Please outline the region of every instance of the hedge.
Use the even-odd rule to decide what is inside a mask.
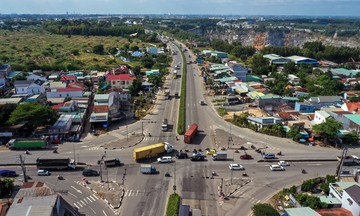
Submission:
[[[181,49],[176,45],[181,52],[182,58],[182,72],[181,83],[180,98],[179,109],[178,122],[177,133],[181,135],[185,133],[185,124],[186,106],[186,64],[187,66],[185,56]]]
[[[180,201],[180,196],[178,194],[174,193],[172,194],[171,194],[169,198],[167,207],[166,216],[178,216]]]

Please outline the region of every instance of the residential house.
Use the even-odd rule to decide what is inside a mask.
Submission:
[[[74,116],[71,114],[62,114],[54,124],[48,131],[50,139],[51,140],[59,139],[61,140],[66,137],[67,137],[69,132],[70,132],[71,124],[72,126]]]
[[[71,215],[78,216],[79,214],[74,210],[70,204],[66,202],[63,198],[51,189],[45,184],[41,182],[25,182],[15,196],[12,204],[7,212],[7,216],[33,215],[42,216],[62,216]]]
[[[286,208],[284,209],[286,213],[281,216],[322,216],[314,210],[309,207],[299,207],[297,208]]]
[[[344,103],[341,107],[342,110],[347,111],[354,114],[360,114],[360,102],[346,102],[348,103]]]
[[[322,216],[353,216],[353,215],[349,210],[342,208],[332,208],[330,207],[330,209],[321,209],[316,211]],[[328,204],[328,207],[331,206],[332,206],[332,202],[330,202],[326,204]],[[331,201],[334,199],[330,199]],[[325,199],[324,201],[326,201]]]
[[[329,196],[337,198],[338,200],[342,200],[343,194],[345,189],[346,189],[354,185],[360,186],[360,184],[356,182],[337,182],[333,183],[330,183],[329,186]]]
[[[147,47],[146,50],[149,54],[156,55],[158,54],[158,48],[156,47]]]
[[[48,78],[49,81],[55,81],[59,79],[62,73],[52,73]]]
[[[333,76],[337,76],[341,78],[351,78],[356,76],[356,75],[359,71],[354,70],[350,70],[343,68],[335,68],[331,69],[331,74],[332,72]]]
[[[31,80],[35,81],[36,80],[40,80],[44,82],[48,81],[47,80],[46,77],[40,76],[36,74],[31,74],[27,76],[27,80]]]
[[[211,54],[211,56],[213,56],[219,58],[228,58],[228,54],[224,52],[217,51],[213,51]]]
[[[153,69],[145,72],[146,76],[155,75],[160,75],[160,70],[158,69]]]
[[[131,86],[134,80],[136,80],[136,77],[134,77],[129,74],[120,74],[118,75],[108,75],[106,78],[106,83],[113,89],[126,89],[130,86]]]
[[[313,103],[317,108],[319,108],[327,106],[338,106],[342,104],[342,100],[341,96],[320,96],[316,97],[311,97],[309,100],[309,102]]]
[[[145,56],[142,52],[138,51],[136,51],[132,53],[131,56],[134,57],[141,57]]]
[[[202,53],[202,55],[210,57],[212,52],[211,50],[203,50]]]
[[[239,64],[235,62],[229,62],[228,61],[227,66],[229,66],[232,73],[232,76],[236,77],[238,80],[242,80],[244,83],[246,80],[246,76],[248,72],[248,69]]]
[[[263,95],[265,96],[260,96],[257,100],[257,101],[259,108],[264,108],[270,111],[273,110],[273,107],[277,107],[286,104],[291,107],[294,108],[295,104],[295,102],[299,100],[298,98],[294,97],[282,97],[278,95]]]
[[[34,95],[30,97],[25,99],[25,102],[36,102],[40,104],[45,104],[46,102],[46,98],[45,94],[37,94],[35,95]]]
[[[1,64],[0,62],[0,76],[5,77],[7,77],[10,72],[12,71],[11,66],[6,64]]]
[[[289,62],[291,62],[291,60],[289,59],[276,54],[269,54],[262,56],[270,61],[270,65],[283,65]]]
[[[47,98],[76,98],[83,97],[83,90],[80,88],[59,88],[57,89],[51,89],[50,91],[46,92]]]
[[[344,97],[345,100],[349,100],[354,97],[359,97],[359,94],[356,92],[352,91],[348,91],[346,92],[345,92],[343,97]]]
[[[330,116],[330,114],[328,112],[324,111],[315,111],[314,121],[313,119],[314,124],[320,124],[326,122],[327,118],[331,117]]]
[[[298,85],[300,82],[300,78],[296,76],[293,74],[289,74],[288,76],[288,80],[291,84],[296,85]]]
[[[122,66],[117,66],[112,69],[112,73],[111,73],[112,75],[125,74],[131,74],[131,73],[128,67],[124,65],[120,65]]]
[[[43,93],[45,93],[45,90],[44,81],[38,80],[32,81],[34,80],[16,80],[14,83],[15,89],[15,93],[21,95],[19,94],[31,95]]]
[[[107,128],[109,122],[117,120],[121,118],[121,100],[120,93],[118,92],[112,92],[108,94],[96,94],[94,97],[94,107],[93,112],[90,117],[90,122],[95,126],[99,125],[99,124],[106,128]]]
[[[281,118],[273,117],[256,117],[248,116],[247,119],[249,122],[255,125],[256,125],[260,128],[267,125],[273,125],[277,123],[281,123],[282,121],[282,119]]]
[[[315,106],[314,104],[306,102],[296,102],[295,105],[295,111],[302,113],[312,113],[314,112],[316,107]]]
[[[23,98],[22,97],[18,97],[16,98],[0,98],[0,106],[2,106],[6,104],[18,104],[23,101]]]
[[[61,77],[60,80],[62,82],[67,84],[72,83],[77,81],[77,80],[76,76],[72,75],[65,75]]]
[[[67,87],[70,88],[79,88],[83,90],[84,91],[90,88],[84,84],[77,82],[72,82],[68,84]]]
[[[51,90],[56,89],[65,88],[67,87],[67,83],[57,82],[53,81],[55,82],[50,82],[49,85],[49,87]]]
[[[341,202],[342,200],[342,208],[344,208],[352,212],[352,215],[356,216],[360,215],[360,186],[358,185],[352,185],[344,190]]]
[[[360,133],[360,114],[345,114],[344,117],[343,125],[343,129],[350,131],[357,131],[355,132]]]

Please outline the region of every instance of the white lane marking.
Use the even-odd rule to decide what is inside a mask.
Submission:
[[[102,211],[105,216],[107,216],[107,215],[103,209]]]
[[[79,193],[82,194],[82,192],[78,189],[73,186],[70,187],[72,188]]]
[[[100,199],[94,194],[92,195],[90,196],[93,196],[96,200]]]
[[[79,202],[83,204],[85,207],[86,205],[86,203],[81,200]]]
[[[88,197],[85,199],[88,199],[90,202],[91,203],[94,201]]]
[[[76,198],[78,198],[78,197],[70,192],[68,192],[68,193]]]
[[[81,209],[83,206],[80,202],[78,202],[76,203],[80,206]]]
[[[93,212],[95,214],[97,213],[93,210],[95,209],[92,209],[89,205],[89,207]]]
[[[139,192],[139,189],[138,191],[137,189],[135,197],[136,196],[137,196]]]
[[[79,206],[75,203],[73,203],[74,206],[78,209],[79,209]]]
[[[129,196],[131,196],[132,192],[132,191],[131,189],[128,195]]]
[[[96,199],[92,197],[92,195],[88,198],[91,198],[92,201],[96,201]]]
[[[85,197],[83,200],[86,204],[90,204],[89,203],[86,199]]]
[[[129,190],[126,190],[125,193],[124,197],[125,195],[125,197],[128,196]]]

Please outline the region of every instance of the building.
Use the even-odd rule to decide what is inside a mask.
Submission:
[[[305,57],[299,56],[293,55],[295,56],[286,57],[296,64],[307,64],[315,66],[319,65],[319,62],[317,60]]]
[[[96,126],[100,126],[100,125],[105,128],[107,128],[109,122],[118,120],[122,118],[121,105],[121,97],[119,92],[112,92],[108,94],[96,94],[94,97],[94,108],[92,114],[91,112],[90,120],[91,124],[95,127]]]
[[[316,97],[311,97],[309,100],[309,102],[314,104],[317,108],[319,108],[327,106],[341,106],[342,104],[342,100],[341,96],[320,96]]]
[[[66,88],[67,87],[67,83],[57,82],[53,81],[55,82],[50,82],[49,84],[49,88],[52,90],[53,89]]]
[[[0,76],[5,77],[7,77],[10,72],[12,71],[11,66],[6,64],[1,64],[0,62]]]
[[[59,88],[57,89],[51,89],[50,91],[46,92],[47,98],[76,98],[83,97],[83,90],[80,88]]]
[[[313,113],[315,111],[315,107],[312,103],[300,102],[296,102],[295,105],[295,111],[302,113]]]
[[[333,76],[337,76],[341,78],[352,78],[356,76],[356,75],[359,71],[354,70],[350,70],[343,68],[334,68],[330,70],[333,75]]]
[[[289,62],[291,62],[291,60],[289,59],[276,54],[269,54],[262,56],[270,61],[270,65],[283,65]]]
[[[77,81],[77,79],[75,75],[65,75],[61,77],[60,80],[62,82],[67,84],[72,83]]]
[[[287,212],[281,216],[322,216],[314,210],[309,207],[299,207],[297,208],[285,208],[285,212]]]
[[[31,95],[45,93],[45,90],[44,81],[38,80],[17,80],[14,82],[15,92],[16,94],[20,94]]]
[[[267,125],[273,125],[277,123],[281,123],[283,120],[281,118],[273,117],[256,117],[248,116],[247,119],[249,122],[253,124],[258,126],[260,128]]]
[[[291,84],[296,85],[298,85],[300,82],[300,78],[292,74],[289,74],[288,76],[288,80]]]
[[[356,216],[360,215],[360,186],[358,185],[352,185],[344,190],[341,202],[342,200],[342,208],[344,208],[350,211],[351,211],[352,215]]]
[[[217,58],[228,58],[228,54],[224,52],[217,51],[213,51],[211,54],[211,56],[213,56]]]
[[[108,75],[106,78],[106,83],[113,89],[125,89],[129,88],[129,85],[130,87],[135,79],[136,81],[136,77],[131,76],[130,74],[121,74],[117,75]]]
[[[346,130],[353,131],[357,131],[355,132],[360,133],[360,114],[345,114],[344,116],[343,114],[344,119],[343,124],[343,128]]]
[[[320,124],[326,122],[327,118],[331,116],[330,115],[328,112],[324,111],[315,111],[314,121],[313,119],[314,124]]]
[[[146,50],[149,54],[156,55],[158,54],[158,48],[156,47],[147,47]]]
[[[27,76],[27,80],[31,80],[35,81],[36,80],[40,80],[46,82],[47,80],[45,77],[37,75],[38,74],[31,74]]]
[[[237,63],[233,63],[229,62],[228,64],[227,62],[227,66],[229,66],[232,73],[232,76],[236,77],[239,81],[240,80],[244,82],[246,81],[246,77],[248,72],[248,68],[244,67],[241,65]]]

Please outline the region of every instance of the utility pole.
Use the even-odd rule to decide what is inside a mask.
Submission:
[[[75,150],[75,145],[73,141],[73,151],[74,159],[74,163],[76,161]],[[79,162],[79,161],[78,160],[78,162]]]
[[[173,188],[175,194],[176,188],[176,165],[174,162],[174,183]]]
[[[230,127],[228,139],[228,150],[230,147],[230,143],[233,141],[232,136],[232,130],[231,132],[232,127],[231,126],[232,126],[230,122],[229,124],[230,124]]]
[[[338,180],[340,180],[341,169],[342,169],[344,159],[346,158],[348,149],[346,148],[344,148],[342,154],[341,158],[336,171],[336,175]]]
[[[24,178],[24,182],[27,182],[26,169],[25,164],[24,166],[24,161],[21,154],[19,156],[20,160],[20,164],[22,169]]]
[[[102,169],[102,164],[104,160],[104,159],[106,156],[106,151],[104,151],[104,154],[98,162],[98,163],[100,167],[100,176],[101,182],[103,182]]]

